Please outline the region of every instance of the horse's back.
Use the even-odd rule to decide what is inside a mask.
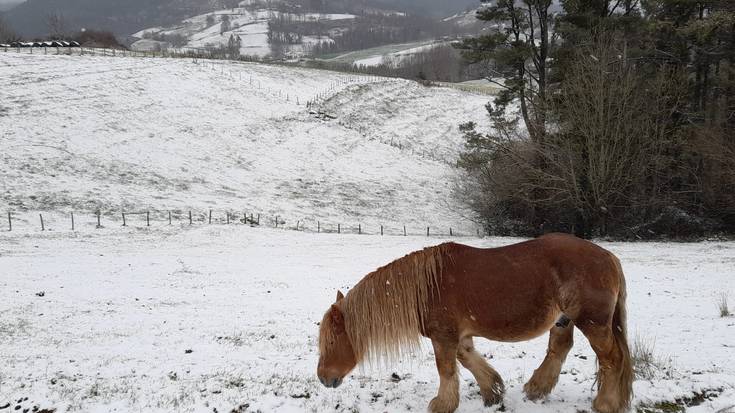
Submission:
[[[445,246],[446,252],[452,258],[443,279],[444,299],[451,307],[467,309],[479,322],[467,322],[467,327],[488,338],[505,341],[525,340],[545,332],[561,312],[576,312],[580,309],[570,308],[580,301],[601,299],[607,302],[609,298],[617,294],[620,281],[616,267],[616,259],[610,252],[590,242],[565,234],[550,234],[535,239],[503,247],[483,249],[455,244]]]

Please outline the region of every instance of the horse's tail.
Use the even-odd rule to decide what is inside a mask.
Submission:
[[[629,407],[632,396],[632,386],[634,375],[627,334],[626,283],[621,264],[617,258],[614,258],[620,280],[620,288],[613,316],[612,325],[612,330],[615,343],[622,357],[620,370],[619,385],[620,394],[623,404],[626,409]]]

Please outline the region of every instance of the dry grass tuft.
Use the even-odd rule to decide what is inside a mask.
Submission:
[[[664,378],[671,378],[673,374],[673,367],[670,359],[660,357],[655,354],[655,340],[649,339],[637,334],[631,348],[631,356],[636,379],[652,380],[657,377],[659,372]]]
[[[716,299],[716,304],[718,308],[720,315],[720,317],[727,317],[732,315],[730,312],[728,302],[728,296],[726,293],[722,292]]]

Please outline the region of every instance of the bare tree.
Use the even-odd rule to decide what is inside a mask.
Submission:
[[[20,38],[14,31],[9,24],[5,23],[5,22],[0,15],[0,43],[9,43],[20,40]]]
[[[49,33],[50,38],[53,40],[62,40],[66,37],[67,33],[67,28],[66,21],[63,15],[59,12],[55,12],[47,15],[46,18],[46,23]]]
[[[231,30],[231,23],[230,16],[225,14],[226,15],[222,15],[221,22],[220,33],[223,34]]]

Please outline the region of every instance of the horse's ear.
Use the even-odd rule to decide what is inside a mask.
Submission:
[[[332,305],[330,309],[330,316],[333,322],[333,326],[334,326],[338,333],[344,331],[344,317],[341,311],[337,305]]]
[[[342,300],[343,298],[344,300],[344,296],[342,292],[338,290],[337,295],[336,302],[338,302]]]

